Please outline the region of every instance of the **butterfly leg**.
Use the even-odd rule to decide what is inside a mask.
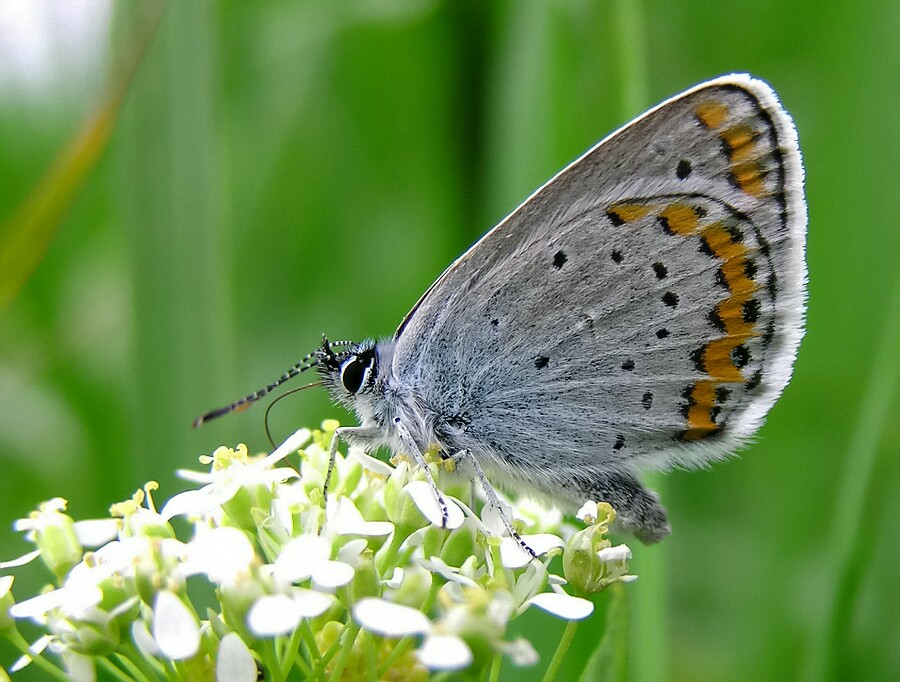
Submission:
[[[660,505],[657,494],[646,488],[634,477],[624,473],[611,472],[598,474],[586,480],[573,481],[573,487],[578,489],[583,499],[608,502],[615,510],[617,514],[615,525],[622,530],[633,535],[646,544],[655,543],[670,534],[671,529],[665,509]]]
[[[408,429],[402,422],[400,418],[394,418],[394,427],[406,453],[412,456],[418,466],[422,468],[424,472],[426,480],[430,486],[441,511],[442,521],[442,528],[447,528],[449,521],[449,514],[447,505],[435,482],[430,469],[420,449]]]
[[[327,501],[327,495],[330,479],[334,469],[338,445],[340,441],[359,444],[367,447],[377,445],[382,435],[381,431],[376,428],[358,427],[338,427],[335,431],[330,442],[329,453],[329,460],[323,488],[323,496]]]
[[[514,528],[507,512],[507,506],[502,502],[480,466],[477,460],[469,450],[463,450],[454,454],[451,458],[456,463],[464,460],[472,466],[486,496],[488,505],[496,508],[502,523],[507,532],[527,554],[533,558],[538,557],[533,549],[525,542]]]

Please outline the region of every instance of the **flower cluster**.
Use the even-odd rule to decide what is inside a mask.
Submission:
[[[585,527],[577,531],[555,515],[526,501],[505,509],[536,559],[493,522],[498,513],[473,497],[472,486],[434,456],[428,463],[444,494],[446,516],[421,470],[398,457],[391,466],[355,448],[337,457],[327,496],[323,495],[329,443],[338,423],[329,420],[318,431],[299,430],[268,456],[248,456],[247,447],[221,448],[201,461],[210,471],[180,473],[199,487],[176,495],[157,511],[151,483],[129,500],[112,506],[109,519],[76,522],[65,513],[66,502],[52,499],[16,525],[36,547],[34,552],[0,566],[7,570],[39,558],[56,578],[41,594],[15,603],[12,576],[0,577],[0,631],[24,653],[9,671],[33,664],[57,679],[92,680],[99,667],[116,678],[147,680],[180,679],[252,681],[264,670],[267,679],[280,680],[299,674],[306,679],[428,679],[434,671],[469,669],[476,677],[506,659],[515,665],[533,665],[538,657],[528,641],[507,639],[508,623],[532,605],[569,621],[586,618],[594,608],[588,597],[616,581],[629,582],[627,546],[612,546],[606,535],[615,512],[607,505],[588,502],[578,515]],[[16,628],[21,618],[39,623],[45,634],[29,644]],[[190,531],[184,540],[175,533],[187,522]],[[298,450],[296,467],[287,465]],[[561,564],[563,576],[550,571]]]

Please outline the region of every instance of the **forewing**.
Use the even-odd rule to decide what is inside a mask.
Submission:
[[[802,332],[806,274],[804,253],[806,221],[801,162],[793,124],[766,83],[737,74],[708,82],[669,100],[604,140],[552,179],[454,263],[428,291],[398,329],[393,371],[415,386],[440,423],[447,423],[456,446],[499,453],[507,462],[533,467],[555,466],[560,448],[567,456],[565,466],[594,465],[632,467],[698,464],[731,450],[754,432],[788,381]]]

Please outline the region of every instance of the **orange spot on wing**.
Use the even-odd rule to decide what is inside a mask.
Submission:
[[[755,324],[744,321],[743,305],[750,300],[750,296],[733,296],[718,304],[716,311],[719,319],[723,324],[725,332],[728,336],[739,336],[743,338],[747,338],[753,334]]]
[[[752,156],[755,148],[755,135],[753,130],[746,125],[740,124],[728,129],[721,133],[721,138],[727,145],[730,159],[732,163],[741,162]]]
[[[607,212],[615,214],[622,222],[628,223],[639,220],[649,213],[651,207],[646,205],[629,203],[611,205]]]
[[[746,269],[746,256],[742,253],[724,262],[720,268],[722,276],[730,292],[735,296],[751,295],[757,288],[756,283],[747,276]]]
[[[712,129],[717,128],[723,124],[728,116],[728,108],[723,104],[711,100],[700,103],[695,110],[696,118],[706,127]]]
[[[699,220],[696,210],[692,207],[686,204],[677,203],[668,205],[659,213],[659,217],[664,221],[668,230],[673,233],[682,236],[688,236],[694,233],[698,226]]]
[[[716,383],[712,381],[698,381],[694,386],[690,395],[690,405],[687,415],[687,428],[681,436],[686,440],[699,440],[717,431],[721,427],[712,420],[711,411],[716,402]]]
[[[748,161],[749,162],[739,163],[732,166],[732,174],[738,187],[746,193],[756,197],[762,196],[765,191],[765,187],[760,167],[756,162]]]
[[[746,248],[739,242],[735,242],[731,233],[719,222],[715,222],[706,226],[702,231],[701,235],[714,256],[722,260],[727,261],[738,258],[742,258],[746,253]]]
[[[740,334],[725,337],[708,342],[704,348],[703,355],[703,366],[706,372],[713,379],[720,382],[733,382],[742,383],[746,381],[741,372],[735,365],[732,359],[732,351],[750,337],[750,334]]]

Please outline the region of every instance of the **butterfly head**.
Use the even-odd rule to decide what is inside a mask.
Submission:
[[[375,341],[368,340],[358,343],[345,341],[339,342],[331,342],[323,336],[322,344],[314,353],[315,366],[323,383],[337,400],[351,408],[355,404],[357,396],[372,392],[378,373],[378,358]]]

